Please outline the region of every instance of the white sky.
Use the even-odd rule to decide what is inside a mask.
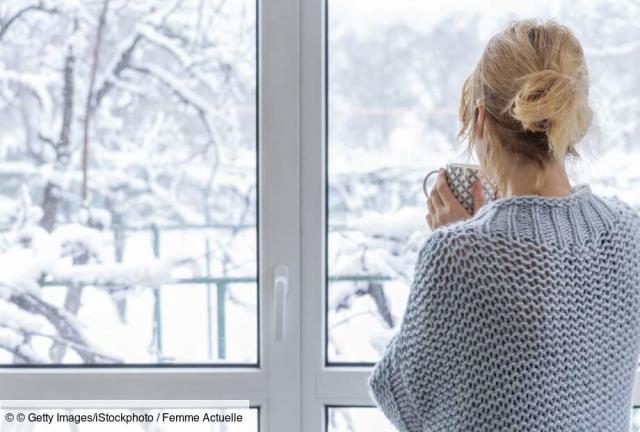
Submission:
[[[494,0],[488,1],[470,0],[329,0],[329,12],[332,18],[349,16],[349,26],[358,29],[375,25],[383,25],[395,21],[402,20],[411,25],[420,26],[432,24],[444,15],[457,12],[479,12],[491,22],[500,17],[553,17],[563,2],[555,0],[540,0],[531,2],[519,0]],[[602,2],[601,0],[589,1],[590,6]]]

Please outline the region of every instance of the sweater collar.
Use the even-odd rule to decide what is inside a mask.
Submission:
[[[593,194],[588,184],[581,184],[573,187],[569,195],[562,197],[547,197],[532,195],[523,195],[496,199],[483,206],[470,221],[472,224],[479,223],[482,230],[514,239],[526,239],[539,243],[549,243],[565,245],[574,244],[582,245],[597,241],[616,221],[618,214],[610,202]]]
[[[583,201],[589,198],[593,195],[589,184],[580,184],[572,187],[570,194],[562,197],[549,197],[537,195],[520,195],[503,198],[498,198],[489,202],[478,211],[478,214],[489,209],[507,206],[516,204],[526,204],[559,207],[566,207],[574,205],[579,201]]]

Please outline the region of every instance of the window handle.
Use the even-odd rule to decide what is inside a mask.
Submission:
[[[286,309],[286,298],[289,285],[289,270],[287,266],[283,265],[279,265],[273,269],[274,281],[274,307],[275,329],[275,338],[276,342],[284,342]]]

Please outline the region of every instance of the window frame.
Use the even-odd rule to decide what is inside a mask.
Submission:
[[[327,5],[329,0],[301,0],[301,67],[301,185],[303,193],[301,197],[302,211],[302,268],[301,272],[303,329],[302,350],[302,429],[306,432],[325,432],[327,425],[327,406],[373,406],[366,383],[371,369],[369,365],[350,365],[346,366],[326,364],[325,346],[326,340],[326,230],[327,130],[327,86],[326,65],[328,45],[326,40],[327,24]]]

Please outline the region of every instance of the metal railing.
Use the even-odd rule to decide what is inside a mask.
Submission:
[[[165,284],[150,287],[153,291],[153,304],[154,302],[152,344],[159,363],[172,361],[163,355],[162,302],[162,287],[169,285],[206,285],[208,337],[207,348],[209,358],[214,359],[213,331],[214,327],[214,312],[212,308],[214,295],[216,300],[215,321],[217,358],[224,361],[227,357],[227,290],[230,285],[239,284],[257,284],[256,276],[225,276],[217,277],[212,275],[210,239],[205,237],[205,275],[196,277],[176,278]],[[147,231],[151,233],[151,249],[155,258],[159,260],[161,253],[161,236],[163,231],[173,231],[209,229],[218,230],[232,230],[255,229],[255,225],[225,225],[221,224],[197,225],[169,225],[161,226],[156,224],[147,226],[116,226],[112,227],[116,250],[120,241],[126,243],[126,231],[132,231],[136,232]],[[377,275],[342,275],[329,277],[328,282],[383,282],[393,280],[389,277]],[[59,287],[68,286],[69,282],[55,281],[46,281],[43,286],[52,287]],[[106,286],[109,284],[94,284],[98,286]]]

